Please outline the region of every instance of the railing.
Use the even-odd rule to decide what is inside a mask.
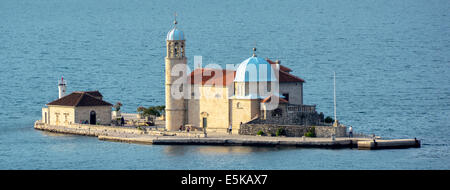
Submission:
[[[311,113],[315,112],[316,105],[288,105],[287,107],[287,111],[288,113],[297,112],[306,112]]]

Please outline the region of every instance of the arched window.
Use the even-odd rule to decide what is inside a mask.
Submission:
[[[240,102],[237,102],[236,106],[237,108],[241,108]]]
[[[184,43],[181,43],[181,57],[185,57],[185,54]]]

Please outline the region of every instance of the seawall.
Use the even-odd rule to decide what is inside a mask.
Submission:
[[[205,134],[196,132],[188,133],[182,133],[162,131],[144,127],[119,126],[92,125],[86,124],[71,124],[58,126],[45,124],[38,121],[34,125],[35,129],[47,131],[51,132],[69,134],[89,136],[96,136],[94,137],[103,136],[122,136],[126,137],[131,136],[140,136],[144,135],[149,136],[174,136],[197,137],[203,137]]]
[[[272,135],[276,134],[277,130],[281,129],[286,137],[300,137],[304,136],[307,132],[311,130],[315,132],[316,137],[330,137],[334,134],[337,137],[347,137],[346,127],[319,126],[292,125],[267,124],[243,124],[240,126],[239,133],[241,135],[257,135],[258,132],[261,131],[265,134]]]
[[[301,139],[295,139],[289,138],[283,141],[282,138],[276,138],[266,139],[269,137],[256,138],[248,137],[236,138],[232,137],[228,138],[224,137],[200,138],[181,138],[147,137],[120,137],[102,136],[98,136],[99,140],[122,142],[145,144],[166,145],[206,145],[229,146],[257,146],[262,147],[287,146],[294,147],[317,148],[354,148],[356,145],[356,141],[348,139],[336,139],[338,140],[324,139],[311,138]]]
[[[103,140],[120,142],[146,144],[163,145],[207,145],[230,146],[283,146],[294,147],[317,148],[347,148],[370,149],[397,148],[401,148],[420,147],[420,140],[412,139],[380,140],[375,140],[368,138],[345,138],[347,137],[333,138],[287,137],[274,137],[247,135],[212,134],[208,134],[206,138],[202,132],[173,132],[152,130],[148,128],[141,128],[121,126],[82,125],[76,124],[61,126],[54,126],[36,122],[34,126],[35,129],[52,132],[70,134],[92,136],[98,137],[99,140]]]

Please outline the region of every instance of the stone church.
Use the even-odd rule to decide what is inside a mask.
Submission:
[[[323,122],[323,114],[318,114],[315,109],[315,105],[303,105],[303,85],[305,81],[299,77],[291,74],[292,70],[285,66],[278,60],[274,61],[256,56],[256,48],[253,49],[253,55],[243,61],[233,70],[210,68],[199,68],[183,75],[178,72],[187,72],[186,43],[185,35],[177,26],[177,20],[175,24],[166,37],[167,54],[165,60],[165,75],[166,129],[170,131],[176,131],[182,126],[189,126],[200,129],[205,129],[209,132],[227,132],[228,127],[232,125],[233,133],[238,133],[240,126],[251,121],[263,123],[269,123],[313,125]],[[182,98],[174,96],[178,93],[184,94]],[[275,107],[268,105],[272,102],[276,102]],[[183,85],[175,86],[181,82]]]

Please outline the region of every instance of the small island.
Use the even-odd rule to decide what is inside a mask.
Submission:
[[[292,70],[281,64],[280,60],[273,60],[257,56],[255,47],[252,55],[243,61],[234,69],[221,69],[212,67],[198,68],[188,73],[184,33],[178,28],[176,20],[173,29],[168,32],[166,39],[167,54],[165,58],[165,106],[147,108],[143,107],[136,108],[138,113],[121,113],[120,108],[123,105],[119,102],[114,105],[106,101],[100,91],[76,91],[66,95],[67,84],[63,78],[59,81],[59,98],[47,104],[42,110],[42,119],[35,122],[34,128],[52,132],[91,136],[95,136],[102,140],[149,144],[192,145],[285,146],[327,148],[347,148],[372,149],[420,147],[420,139],[385,139],[372,135],[357,134],[336,119],[336,110],[334,119],[316,111],[316,105],[308,105],[303,102],[303,87],[305,80],[292,74]],[[111,111],[114,106],[115,111]]]

